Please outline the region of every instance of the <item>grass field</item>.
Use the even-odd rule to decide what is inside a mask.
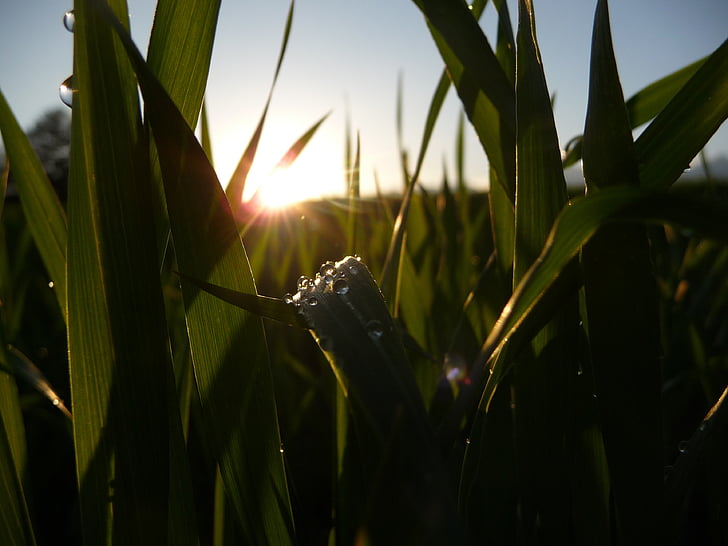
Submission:
[[[75,3],[73,115],[67,201],[61,202],[1,94],[0,127],[18,200],[3,201],[0,264],[0,544],[373,544],[726,544],[728,415],[723,401],[728,378],[728,196],[725,180],[675,183],[728,115],[728,44],[625,100],[614,61],[606,0],[596,2],[585,131],[561,154],[535,33],[532,1],[520,0],[515,20],[498,0],[499,34],[487,41],[476,21],[486,4],[417,0],[446,66],[425,119],[421,150],[403,169],[403,195],[363,197],[359,194],[357,145],[348,143],[348,195],[340,200],[300,203],[272,214],[240,201],[266,113],[225,190],[204,152],[210,145],[204,114],[199,141],[194,132],[201,110],[219,2],[160,1],[146,59],[136,50],[127,33],[124,1],[81,0]],[[445,93],[453,86],[490,162],[490,192],[474,195],[461,173],[429,193],[419,186],[419,169]],[[568,191],[563,169],[581,160],[587,191]],[[289,150],[292,161],[315,135],[315,125]],[[648,124],[635,140],[632,129]]]

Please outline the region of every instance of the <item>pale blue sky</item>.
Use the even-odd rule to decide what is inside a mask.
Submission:
[[[341,175],[346,115],[361,135],[363,190],[372,190],[374,170],[385,188],[398,188],[401,182],[396,143],[395,114],[397,79],[401,73],[404,84],[405,143],[413,159],[417,152],[427,107],[442,64],[418,8],[409,0],[298,0],[289,47],[270,110],[268,131],[264,134],[260,150],[260,173],[268,172],[293,141],[326,111],[334,111],[301,157],[299,171],[308,184],[325,184],[319,191],[329,194],[344,191]],[[258,120],[270,86],[289,4],[288,0],[249,1],[223,0],[207,95],[216,167],[223,183],[228,179]],[[613,0],[610,4],[614,44],[626,97],[658,78],[713,51],[728,35],[728,0]],[[54,0],[3,0],[4,25],[0,38],[0,86],[23,127],[29,127],[42,112],[59,104],[57,87],[72,71],[72,36],[62,27],[62,15],[72,5]],[[539,41],[550,90],[556,94],[556,121],[562,145],[582,131],[586,101],[591,27],[595,0],[534,0]],[[432,141],[422,177],[423,181],[439,184],[444,160],[451,174],[458,103],[452,91]],[[129,0],[134,38],[145,49],[155,2],[148,0]],[[467,129],[467,176],[476,188],[486,185],[485,160],[471,129]],[[728,156],[728,133],[724,126],[707,147],[709,157]],[[494,43],[494,9],[487,9],[483,24],[490,39]],[[516,19],[515,2],[511,2],[511,16]]]

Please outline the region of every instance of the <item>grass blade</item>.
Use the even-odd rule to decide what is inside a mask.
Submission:
[[[728,116],[728,40],[726,40],[695,73],[646,129],[635,142],[635,150],[640,168],[640,179],[643,186],[649,188],[668,188],[688,167],[690,162],[699,152]]]
[[[29,228],[50,277],[54,284],[54,291],[65,321],[66,319],[66,268],[67,224],[65,212],[33,148],[14,117],[3,95],[0,91],[0,127],[7,156]]]
[[[498,177],[499,183],[503,184],[507,194],[513,197],[515,189],[515,104],[513,88],[477,22],[464,2],[443,3],[436,0],[414,0],[424,15],[468,116]]]
[[[356,427],[362,453],[364,478],[367,485],[365,511],[359,516],[362,527],[358,539],[370,543],[420,544],[424,542],[439,544],[463,544],[465,539],[448,488],[444,469],[426,413],[393,321],[374,279],[364,264],[352,257],[348,257],[335,264],[324,264],[316,279],[302,278],[293,301],[308,323],[321,348],[325,353],[350,404],[352,420],[349,426]]]
[[[74,433],[84,541],[90,544],[166,544],[169,483],[169,419],[166,392],[172,373],[161,292],[151,202],[148,148],[141,128],[137,86],[133,73],[110,29],[99,16],[99,3],[89,0],[75,3],[74,61],[77,89],[73,107],[69,203],[68,300],[68,338],[74,418]],[[122,19],[127,20],[125,2],[115,2],[112,7]],[[142,423],[145,427],[129,427],[129,423]]]
[[[218,462],[228,498],[233,506],[246,541],[257,544],[288,544],[293,542],[293,523],[280,446],[275,400],[261,320],[183,282],[182,287],[186,310],[190,347],[208,440]],[[255,293],[255,287],[246,254],[239,237],[233,214],[215,174],[194,134],[148,68],[123,28],[107,12],[106,17],[116,30],[136,71],[159,152],[172,233],[179,267],[189,276],[242,292]]]
[[[599,419],[602,428],[616,517],[617,541],[626,544],[644,544],[658,535],[663,476],[660,401],[661,383],[659,318],[657,292],[645,227],[639,223],[603,226],[582,250],[589,344],[594,373]],[[607,0],[597,2],[593,34],[588,107],[583,143],[583,168],[588,190],[592,192],[611,186],[624,185],[639,186],[639,177],[629,119],[625,105],[613,51]],[[602,513],[599,525],[603,532],[609,530],[609,515]]]

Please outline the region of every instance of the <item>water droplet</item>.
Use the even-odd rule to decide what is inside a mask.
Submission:
[[[682,440],[678,445],[678,449],[679,453],[683,454],[687,452],[688,451],[689,441],[685,440]]]
[[[53,281],[49,281],[48,283],[48,287],[52,289],[53,287],[54,289],[54,283]]]
[[[307,305],[311,306],[315,306],[318,305],[318,299],[314,296],[310,296],[306,301]]]
[[[345,279],[337,279],[333,284],[333,289],[336,294],[340,295],[344,295],[348,293],[350,289],[348,283]]]
[[[323,280],[326,285],[331,285],[334,281],[334,277],[331,275],[327,275],[323,277]]]
[[[280,453],[284,453],[285,450],[284,447],[283,443],[280,443],[279,450]]]
[[[577,363],[577,376],[582,376],[584,372],[583,368],[582,363],[583,362],[579,361]]]
[[[371,339],[377,339],[381,338],[384,332],[384,329],[380,321],[375,320],[370,320],[366,326],[366,330]]]
[[[319,273],[322,277],[330,276],[334,275],[336,270],[334,262],[328,261],[326,263],[322,264],[320,268]]]
[[[57,398],[55,398],[52,400],[52,404],[55,406],[59,406],[61,404],[61,400]]]
[[[704,421],[699,425],[698,430],[702,432],[703,431],[706,429],[707,425],[707,421]]]
[[[359,272],[359,268],[357,265],[353,264],[348,267],[348,271],[353,275],[357,275]]]
[[[470,445],[471,441],[470,438],[466,438],[465,442],[467,444],[465,445]]]
[[[294,302],[292,295],[290,293],[286,293],[283,297],[283,299],[284,303],[289,304],[293,304]]]
[[[60,98],[64,104],[70,108],[72,108],[72,103],[74,90],[73,87],[74,80],[74,76],[72,75],[62,82],[59,87],[59,94]]]
[[[297,282],[297,289],[302,292],[306,292],[313,288],[313,283],[312,279],[306,276],[300,276]]]
[[[63,19],[63,25],[69,32],[73,33],[75,26],[75,15],[74,10],[69,10],[64,14]]]

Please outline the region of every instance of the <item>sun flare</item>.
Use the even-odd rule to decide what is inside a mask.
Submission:
[[[343,166],[341,161],[342,153],[336,142],[332,142],[329,135],[324,132],[317,133],[291,164],[285,167],[280,166],[281,160],[289,146],[294,142],[299,135],[288,127],[271,125],[267,131],[268,138],[261,142],[246,181],[243,201],[262,209],[279,209],[301,201],[340,196],[345,193]],[[224,150],[225,164],[234,165],[237,159],[233,159],[239,150]]]

